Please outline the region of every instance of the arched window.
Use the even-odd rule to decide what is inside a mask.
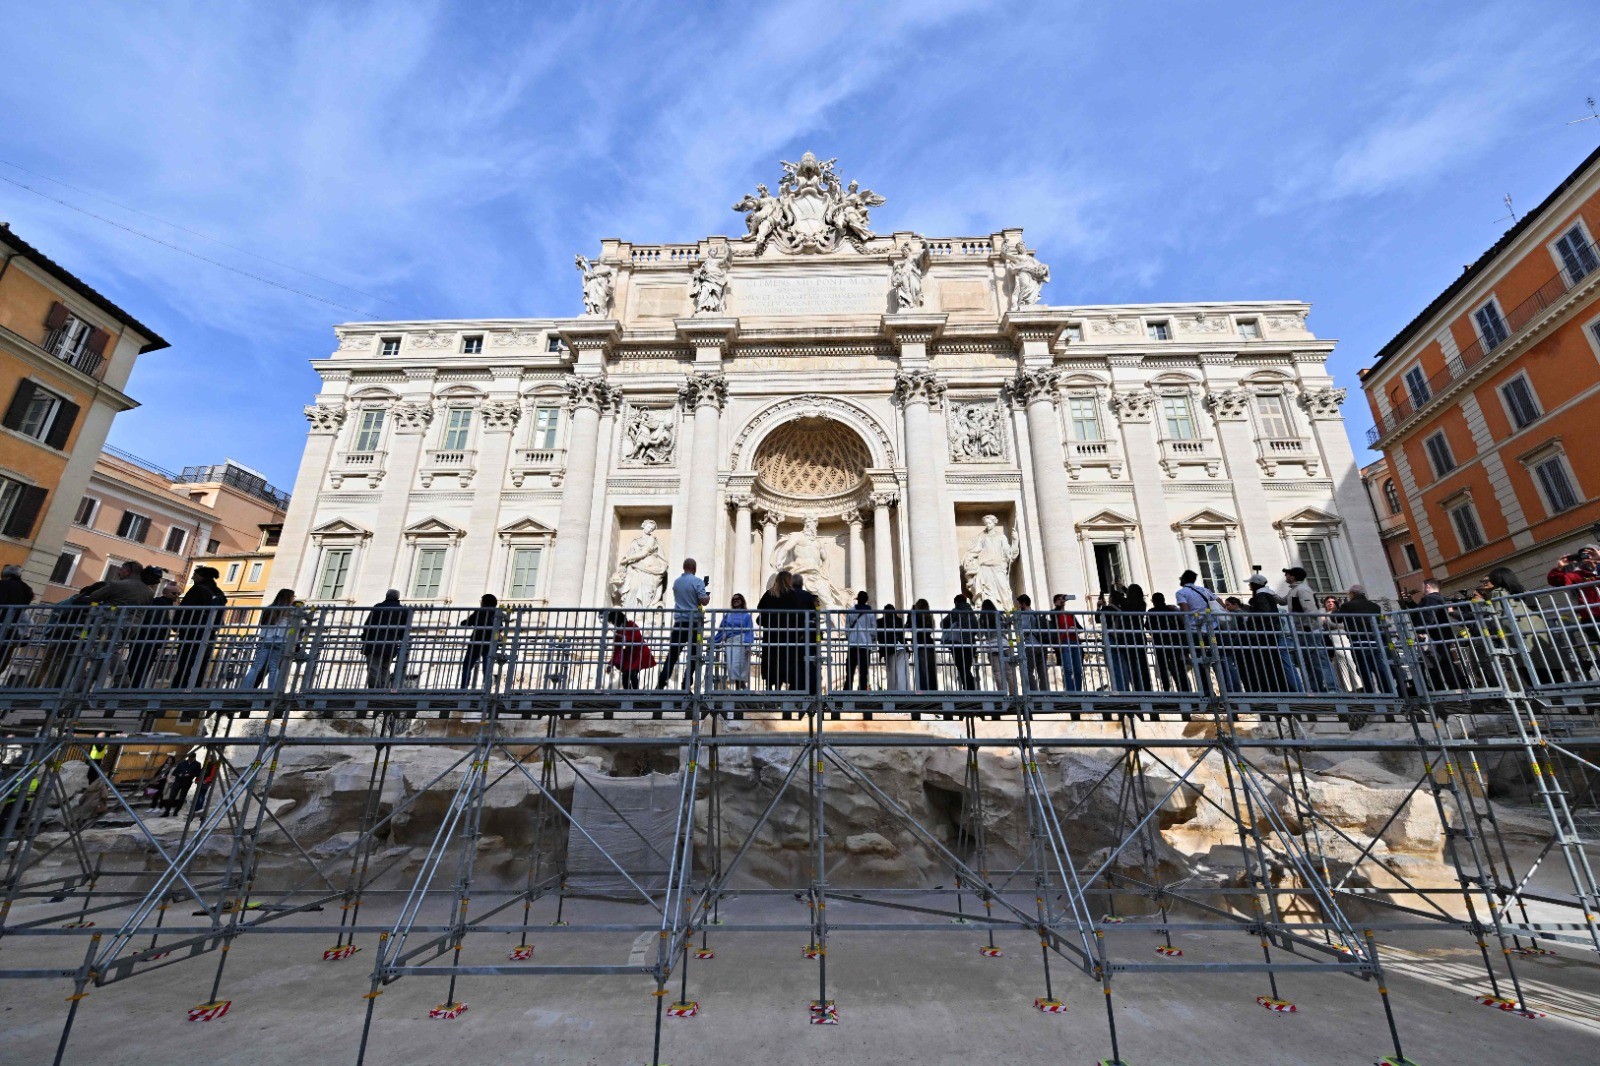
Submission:
[[[1383,492],[1391,514],[1401,514],[1401,502],[1393,479],[1386,479],[1383,485]]]

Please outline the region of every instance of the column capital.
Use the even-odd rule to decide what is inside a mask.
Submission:
[[[886,490],[884,491],[876,491],[869,494],[868,499],[874,508],[887,508],[896,505],[899,501],[899,492],[895,490]]]
[[[396,401],[390,409],[396,431],[409,433],[425,431],[432,421],[434,411],[432,403],[421,401]]]
[[[1241,387],[1207,392],[1204,402],[1218,421],[1239,421],[1246,417],[1251,396],[1250,391]]]
[[[489,399],[482,402],[479,409],[484,430],[507,431],[514,430],[520,418],[521,406],[519,401],[512,399]]]
[[[843,513],[841,517],[850,527],[860,527],[863,523],[863,517],[860,511],[856,509],[852,509]]]
[[[750,512],[754,507],[757,500],[753,494],[745,493],[737,493],[727,496],[726,501],[728,506],[736,511]]]
[[[760,514],[761,524],[765,526],[770,525],[775,526],[780,524],[785,521],[787,516],[783,513],[771,508],[764,508]]]
[[[1114,390],[1107,403],[1122,423],[1132,423],[1147,422],[1151,420],[1155,399],[1154,394],[1147,389]]]
[[[566,377],[563,383],[567,393],[567,407],[569,411],[584,409],[603,411],[620,401],[620,391],[601,377],[575,376]]]
[[[678,397],[685,407],[695,411],[702,406],[713,406],[719,411],[725,406],[727,395],[727,377],[719,372],[701,371],[691,373],[678,390]]]
[[[310,423],[310,433],[337,433],[345,419],[347,412],[346,404],[317,404],[307,405],[304,409],[305,416]]]
[[[1316,387],[1303,390],[1297,399],[1299,404],[1313,420],[1340,419],[1340,409],[1347,396],[1346,389],[1337,387]]]
[[[1020,369],[1006,385],[1005,390],[1017,404],[1026,407],[1037,401],[1042,400],[1054,404],[1060,401],[1058,388],[1059,374],[1051,369]]]
[[[904,408],[918,402],[934,408],[941,406],[948,387],[941,378],[931,370],[903,370],[896,375],[893,399]]]

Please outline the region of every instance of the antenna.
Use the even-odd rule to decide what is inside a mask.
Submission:
[[[1591,113],[1587,116],[1567,122],[1568,125],[1580,124],[1584,122],[1593,121],[1600,121],[1600,112],[1596,112],[1596,99],[1592,96],[1588,96],[1585,101]]]
[[[1509,220],[1515,223],[1520,220],[1514,208],[1511,195],[1508,193],[1503,196],[1503,201],[1506,206],[1509,214],[1494,221],[1498,222]]]

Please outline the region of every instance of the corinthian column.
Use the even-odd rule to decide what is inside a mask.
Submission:
[[[601,411],[614,402],[615,390],[600,377],[573,377],[566,380],[570,421],[565,480],[552,559],[550,602],[553,607],[581,607],[591,529]]]
[[[898,499],[898,494],[892,491],[872,492],[869,498],[873,506],[874,526],[874,579],[873,600],[880,608],[884,603],[893,602],[898,595],[895,586],[890,508]],[[904,607],[910,604],[900,604]]]
[[[940,513],[940,490],[932,461],[935,448],[933,409],[942,403],[945,385],[932,371],[912,370],[897,374],[894,397],[902,408],[905,424],[905,442],[909,520],[909,549],[913,598],[927,598],[931,604],[941,603],[952,577],[941,569],[941,528],[949,519]]]
[[[688,512],[684,544],[686,556],[696,558],[705,572],[711,573],[715,543],[716,524],[719,516],[717,505],[719,458],[720,414],[726,401],[726,378],[720,373],[700,372],[691,375],[679,391],[680,402],[693,411],[694,428],[691,463],[689,471]]]
[[[769,509],[762,513],[762,554],[760,563],[758,580],[762,586],[757,593],[764,592],[772,557],[776,549],[778,534],[778,528],[785,517],[780,513]]]
[[[755,500],[753,495],[746,493],[732,496],[728,502],[735,508],[735,527],[732,577],[725,589],[715,593],[719,603],[726,603],[734,592],[745,593],[747,604],[753,606],[758,596],[745,588],[745,583],[751,580],[750,556],[752,533],[752,510]]]
[[[1059,400],[1056,372],[1051,369],[1020,370],[1010,385],[1012,394],[1026,411],[1034,488],[1034,498],[1044,549],[1047,589],[1035,589],[1037,603],[1049,603],[1049,597],[1059,592],[1079,592],[1083,586],[1083,577],[1077,556],[1073,550],[1074,530],[1061,438],[1055,408]]]
[[[865,552],[863,534],[863,518],[858,510],[852,510],[845,513],[843,517],[849,527],[848,542],[847,578],[853,602],[854,594],[866,588],[865,562]]]

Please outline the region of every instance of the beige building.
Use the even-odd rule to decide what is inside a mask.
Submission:
[[[272,567],[281,537],[282,522],[261,524],[259,542],[252,551],[203,555],[193,559],[189,570],[191,582],[194,569],[200,566],[213,566],[219,573],[218,583],[233,608],[256,608],[270,603],[278,588],[272,584]]]
[[[289,499],[254,472],[234,462],[169,471],[118,449],[107,447],[96,464],[86,491],[81,495],[43,598],[51,602],[104,578],[111,569],[127,560],[160,567],[177,580],[187,577],[196,558],[259,552],[263,541],[263,525],[280,525]]]
[[[1361,469],[1361,478],[1378,527],[1386,561],[1399,591],[1410,591],[1420,596],[1424,577],[1421,557],[1415,533],[1410,524],[1404,508],[1400,487],[1386,458],[1380,458]]]

